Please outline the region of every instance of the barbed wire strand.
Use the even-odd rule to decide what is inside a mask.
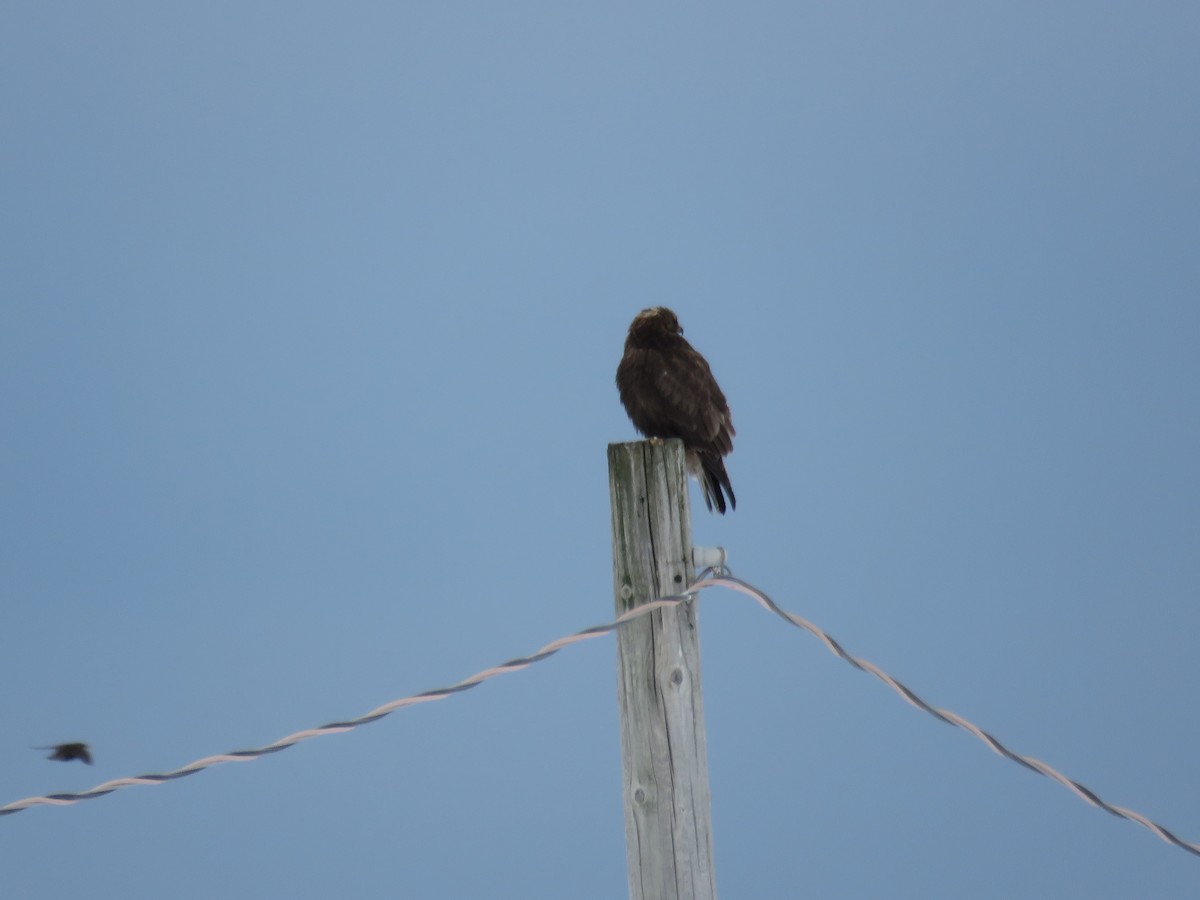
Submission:
[[[1199,857],[1200,845],[1183,840],[1161,825],[1134,811],[1107,803],[1087,787],[1071,779],[1041,761],[1012,751],[992,735],[955,713],[929,705],[909,688],[872,663],[849,654],[832,636],[810,622],[781,608],[766,594],[726,570],[701,578],[688,589],[691,593],[712,586],[722,586],[749,596],[766,609],[793,625],[817,637],[833,653],[857,669],[870,673],[890,687],[909,704],[946,723],[966,730],[999,755],[1061,784],[1085,802],[1118,817],[1140,824],[1162,840]]]
[[[966,730],[999,755],[1061,784],[1085,802],[1113,815],[1140,824],[1162,840],[1199,857],[1200,845],[1182,840],[1165,827],[1132,810],[1109,804],[1089,789],[1040,761],[1014,752],[989,733],[953,712],[929,705],[914,692],[874,664],[846,652],[833,637],[809,621],[779,607],[767,594],[733,575],[725,566],[718,570],[705,569],[683,594],[658,599],[626,611],[611,622],[587,628],[549,643],[527,657],[519,657],[477,673],[453,685],[393,700],[360,717],[294,733],[262,747],[205,757],[170,772],[115,779],[80,793],[63,793],[30,797],[0,807],[0,816],[9,815],[37,805],[69,805],[136,785],[154,785],[181,778],[218,764],[253,760],[315,737],[344,732],[379,720],[402,708],[442,699],[469,689],[496,675],[522,670],[551,656],[566,646],[606,635],[627,623],[655,611],[694,599],[701,591],[718,585],[749,596],[765,609],[819,639],[833,653],[860,671],[868,672],[892,688],[903,700],[941,721]]]
[[[0,816],[10,815],[30,807],[41,805],[64,806],[110,794],[119,789],[139,785],[155,785],[185,777],[221,763],[246,762],[283,750],[314,737],[341,733],[377,721],[402,708],[442,699],[469,689],[494,676],[521,670],[553,655],[566,646],[606,635],[629,622],[658,610],[685,602],[695,597],[695,592],[690,590],[683,594],[658,599],[628,610],[610,623],[590,627],[548,643],[531,655],[516,658],[477,673],[453,685],[393,700],[357,718],[299,731],[259,748],[207,756],[169,772],[127,777],[106,782],[86,791],[75,793],[61,793],[25,798],[0,807]],[[712,573],[710,568],[700,574],[701,579]]]

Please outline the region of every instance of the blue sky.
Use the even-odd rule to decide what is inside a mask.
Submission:
[[[725,518],[707,515],[693,487],[696,542],[726,547],[733,571],[918,691],[1101,793],[1200,841],[1196,634],[1200,632],[1200,12],[1194,4],[506,4],[13,3],[0,22],[0,278],[0,685],[0,804],[250,747],[458,679],[612,615],[606,444],[634,438],[612,383],[627,323],[645,305],[672,306],[729,396],[738,433],[729,468],[740,506]],[[613,642],[605,638],[456,697],[260,760],[62,808],[40,807],[1,819],[4,897],[616,897],[626,884]],[[1200,863],[935,722],[734,593],[709,591],[700,608],[718,888],[726,897],[1195,897]],[[30,745],[88,740],[95,767],[46,762]]]

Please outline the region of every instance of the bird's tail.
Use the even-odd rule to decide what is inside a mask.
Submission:
[[[736,509],[736,499],[722,457],[716,453],[698,453],[701,471],[699,478],[707,507],[710,511],[714,509],[721,514],[726,513],[726,495],[728,499],[728,508]]]

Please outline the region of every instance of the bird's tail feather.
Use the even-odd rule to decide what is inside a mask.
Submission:
[[[722,457],[716,454],[702,454],[700,459],[702,472],[701,484],[706,505],[711,512],[715,506],[718,513],[724,514],[727,508],[726,499],[727,495],[729,509],[736,509],[736,499]]]

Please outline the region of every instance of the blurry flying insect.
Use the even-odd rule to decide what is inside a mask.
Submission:
[[[73,742],[54,745],[37,747],[33,749],[49,749],[55,751],[46,759],[61,761],[81,760],[88,765],[92,765],[93,761],[88,744],[80,742]]]

